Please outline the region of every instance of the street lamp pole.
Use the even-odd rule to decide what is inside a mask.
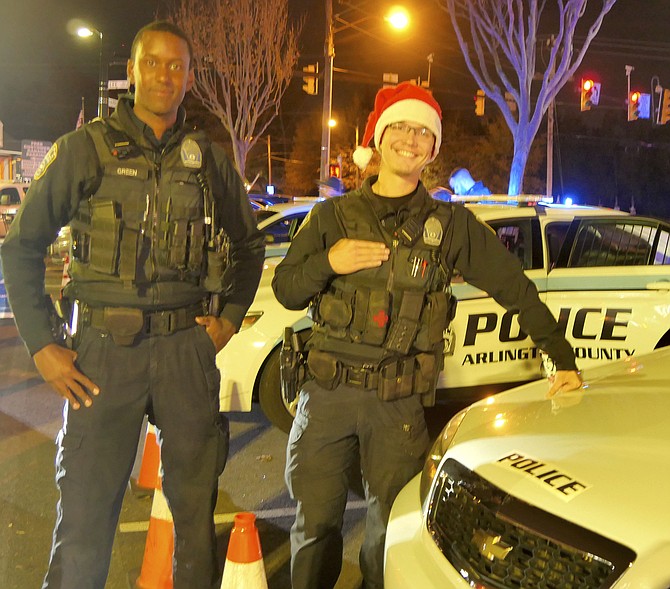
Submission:
[[[334,35],[333,0],[325,0],[326,29],[324,75],[324,93],[322,119],[322,131],[320,173],[320,181],[325,182],[329,175],[331,133],[329,123],[332,116],[332,105],[333,67],[335,51],[334,44]],[[385,18],[395,29],[402,29],[408,26],[409,19],[407,12],[401,7],[397,7]],[[356,23],[344,22],[338,14],[338,21],[344,23],[344,28],[353,28],[361,32],[366,32],[359,28]],[[368,20],[369,16],[362,20]]]
[[[324,96],[323,101],[322,124],[321,156],[320,163],[320,181],[324,182],[328,179],[330,158],[330,137],[331,133],[329,123],[332,113],[332,92],[334,52],[334,40],[332,4],[332,0],[326,0],[326,28],[324,78]]]
[[[104,117],[108,115],[107,77],[106,73],[104,60],[103,33],[95,28],[88,26],[84,26],[77,29],[77,34],[81,37],[90,37],[96,35],[99,39],[99,70],[98,93],[98,100],[97,117]]]
[[[98,103],[98,117],[104,117],[108,116],[108,108],[107,85],[107,77],[104,64],[103,53],[103,33],[97,30],[99,37],[99,80]]]

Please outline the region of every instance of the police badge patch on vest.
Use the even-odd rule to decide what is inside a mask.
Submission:
[[[181,144],[181,160],[184,166],[191,169],[200,169],[202,166],[202,152],[197,142],[187,137]]]
[[[436,247],[440,245],[443,237],[443,230],[442,225],[436,217],[430,216],[424,224],[423,233],[423,239],[425,244],[429,246]]]

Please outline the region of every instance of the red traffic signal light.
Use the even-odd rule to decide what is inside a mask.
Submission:
[[[585,111],[590,110],[592,106],[598,105],[600,92],[600,83],[590,79],[582,79],[581,84],[581,94],[580,107],[581,111]]]
[[[329,164],[329,176],[337,178],[341,178],[341,168],[339,164]]]
[[[646,119],[650,118],[651,107],[650,94],[642,93],[638,91],[633,91],[629,93],[628,102],[628,122],[640,119]]]
[[[628,116],[627,120],[630,122],[639,119],[639,106],[640,92],[634,91],[629,94],[628,107]]]

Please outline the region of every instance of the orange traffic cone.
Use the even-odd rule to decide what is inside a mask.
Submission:
[[[173,589],[174,526],[172,516],[162,490],[162,484],[159,476],[159,486],[154,492],[150,521],[141,571],[136,583],[137,589]]]
[[[136,481],[137,486],[144,489],[158,489],[160,482],[160,447],[157,441],[156,428],[149,422],[147,429],[139,474]]]
[[[255,525],[255,515],[251,513],[238,513],[234,519],[234,526],[230,536],[222,581],[221,589],[267,589],[267,581],[263,561],[258,530]]]

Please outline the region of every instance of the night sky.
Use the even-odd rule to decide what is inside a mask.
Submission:
[[[98,44],[96,39],[82,40],[67,33],[67,23],[74,18],[85,20],[104,32],[106,59],[127,58],[131,41],[137,29],[151,20],[164,4],[157,0],[26,0],[11,2],[5,0],[0,15],[0,119],[4,124],[6,138],[51,140],[74,128],[81,103],[81,96],[85,97],[87,119],[93,118],[96,110],[98,69]],[[397,72],[401,80],[419,76],[425,80],[428,72],[427,54],[434,53],[430,84],[444,109],[472,109],[475,84],[465,66],[446,14],[432,0],[413,0],[418,9],[405,2],[414,15],[413,30],[400,37],[393,37],[371,19],[360,25],[377,36],[373,39],[349,29],[336,34],[336,66],[350,72],[336,74],[334,82],[334,109],[344,106],[355,88],[366,88],[371,97],[380,84],[383,72]],[[601,92],[606,106],[622,108],[626,98],[625,64],[634,65],[633,85],[647,91],[652,75],[658,75],[662,84],[670,86],[670,43],[666,42],[670,10],[670,0],[619,0],[605,20],[604,26],[577,75],[592,73],[603,83]],[[301,56],[299,67],[323,58],[324,4],[321,0],[289,0],[290,14],[297,19],[302,14],[306,14],[301,43]],[[303,112],[320,110],[323,97],[310,97],[301,92],[302,78],[296,76],[282,105],[283,116],[287,121]],[[347,9],[334,0],[335,11],[352,20],[362,15],[357,10]],[[110,69],[110,79],[125,77],[124,67],[115,66]],[[355,5],[369,12],[381,4],[364,0]],[[565,91],[563,100],[571,101],[571,95]],[[595,7],[600,1],[591,0],[589,4]],[[578,109],[579,96],[573,95]]]

